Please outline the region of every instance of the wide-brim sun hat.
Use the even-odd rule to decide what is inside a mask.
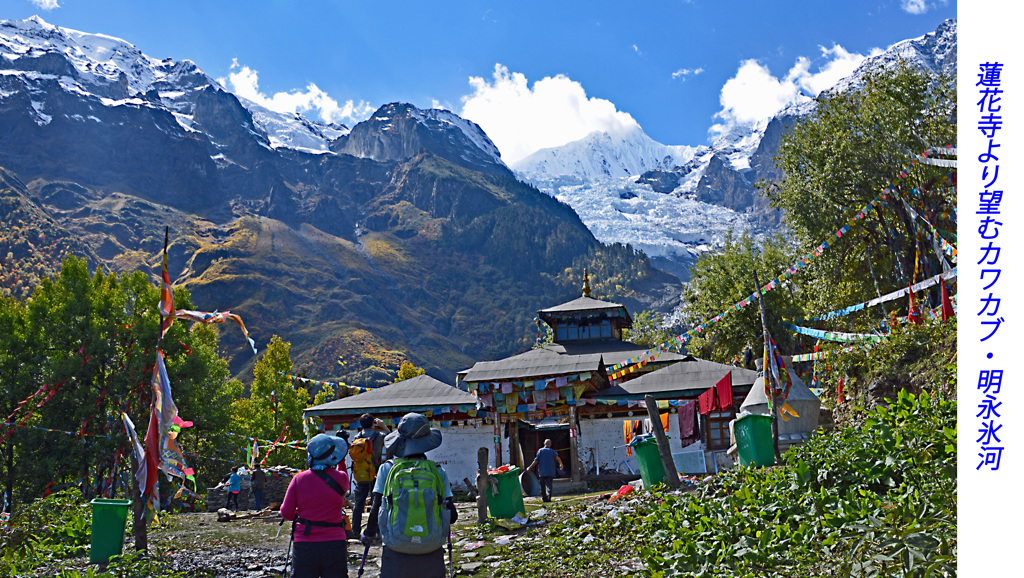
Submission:
[[[384,444],[387,451],[397,457],[404,457],[412,455],[423,454],[440,446],[442,442],[442,435],[440,430],[430,427],[430,422],[424,415],[416,413],[408,413],[401,420],[397,428],[386,436]]]
[[[307,444],[308,461],[309,465],[312,469],[322,469],[326,467],[332,467],[343,461],[348,451],[348,444],[344,439],[334,436],[321,433],[313,437]]]

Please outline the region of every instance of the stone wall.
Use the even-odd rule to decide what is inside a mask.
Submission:
[[[263,493],[263,507],[277,504],[277,508],[283,500],[287,488],[295,474],[299,471],[285,466],[275,466],[264,470],[267,476],[267,483]],[[215,512],[220,508],[227,507],[228,483],[219,484],[213,488],[209,488],[207,492],[207,511]],[[251,485],[249,472],[241,476],[240,492],[238,501],[240,510],[249,510],[254,509],[255,505],[251,490]]]

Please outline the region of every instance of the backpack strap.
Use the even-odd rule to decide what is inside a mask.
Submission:
[[[342,522],[328,522],[308,520],[297,516],[296,521],[304,525],[303,536],[309,536],[312,526],[331,527],[340,527],[344,528],[346,525],[343,511],[343,518]],[[345,491],[341,486],[339,482],[332,477],[324,470],[311,470],[318,477],[326,483],[329,487],[340,495],[344,499],[346,495]]]
[[[347,493],[341,486],[339,482],[332,477],[324,470],[312,470],[314,474],[322,480],[337,493],[344,498]]]

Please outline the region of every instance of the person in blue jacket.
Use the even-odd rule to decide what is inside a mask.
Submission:
[[[535,460],[528,466],[527,471],[536,467],[539,480],[542,499],[545,502],[550,502],[552,497],[553,481],[557,474],[556,463],[557,462],[558,469],[564,469],[562,462],[556,451],[551,448],[552,442],[550,439],[546,439],[542,447],[537,453]]]
[[[233,500],[235,506],[234,511],[239,510],[239,500],[241,478],[239,474],[241,467],[235,467],[228,476],[229,489],[228,487],[227,505],[225,507],[230,509]]]

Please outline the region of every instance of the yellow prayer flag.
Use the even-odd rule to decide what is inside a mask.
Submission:
[[[788,413],[794,417],[800,417],[798,413],[787,403],[783,401],[782,408],[786,414],[787,413]]]

